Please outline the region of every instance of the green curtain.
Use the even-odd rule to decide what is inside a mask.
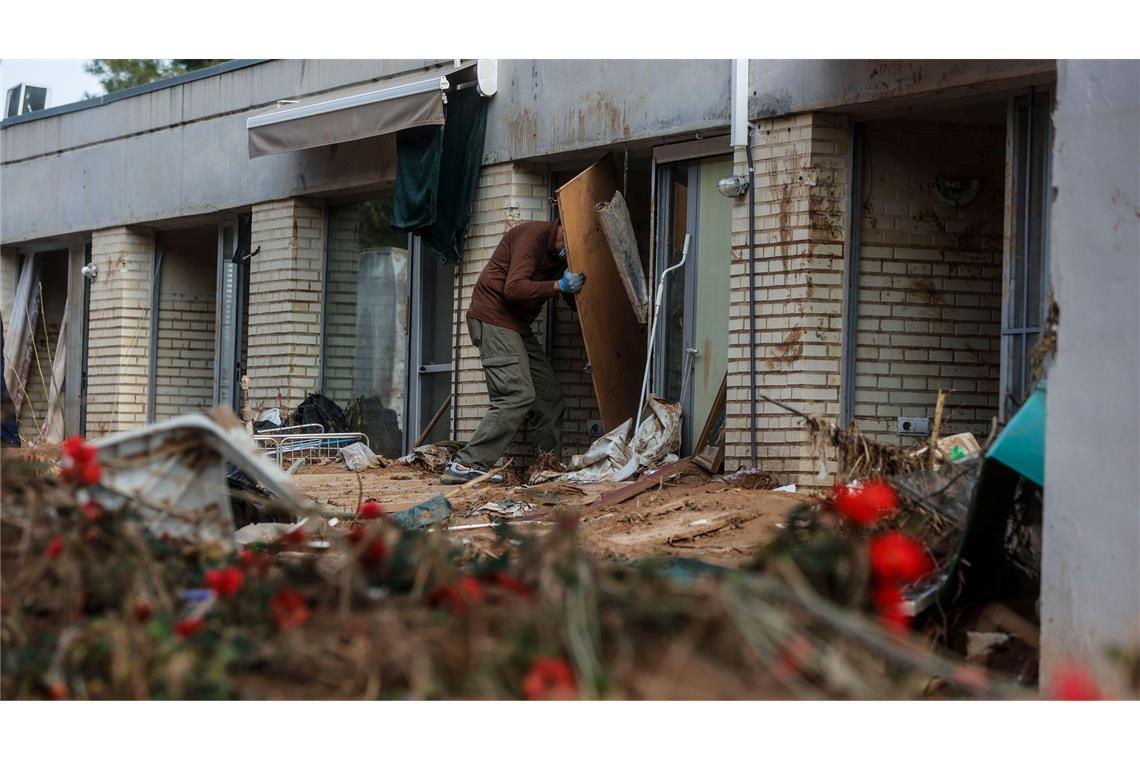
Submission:
[[[397,133],[397,159],[396,190],[393,209],[393,227],[402,232],[419,231],[429,227],[435,222],[437,214],[437,197],[443,141],[443,128],[439,126],[426,126],[403,130]]]
[[[401,131],[397,136],[397,165],[396,188],[393,212],[393,227],[401,231],[418,233],[426,247],[448,264],[461,260],[463,240],[471,212],[471,203],[477,183],[483,152],[488,102],[473,89],[449,94],[444,127],[427,127]]]

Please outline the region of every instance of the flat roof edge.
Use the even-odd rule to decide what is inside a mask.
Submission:
[[[101,96],[7,118],[0,122],[0,129],[4,129],[24,123],[94,108],[114,102],[229,72],[261,64],[274,59],[237,59],[176,76],[121,90]]]

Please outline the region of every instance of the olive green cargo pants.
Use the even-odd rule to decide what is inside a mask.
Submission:
[[[491,405],[468,443],[455,457],[464,466],[488,469],[501,457],[530,413],[532,440],[537,452],[550,452],[560,460],[562,452],[562,426],[565,407],[562,390],[545,353],[535,338],[468,317],[467,324],[473,342],[479,349]]]

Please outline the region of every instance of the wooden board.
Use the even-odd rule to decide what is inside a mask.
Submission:
[[[668,479],[677,475],[691,472],[695,469],[690,460],[686,458],[661,467],[652,474],[645,476],[631,484],[614,490],[607,493],[595,503],[598,508],[605,508],[621,503],[662,484]]]
[[[612,430],[628,419],[636,417],[645,363],[646,335],[632,310],[613,257],[598,220],[595,208],[597,203],[611,200],[619,188],[612,158],[607,156],[559,188],[557,192],[560,214],[563,224],[570,270],[586,274],[585,286],[575,297],[594,388],[605,430]]]

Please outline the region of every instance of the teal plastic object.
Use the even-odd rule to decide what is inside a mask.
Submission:
[[[1026,401],[1009,422],[985,455],[1000,462],[1040,486],[1044,485],[1046,390],[1044,384],[1039,384],[1030,398]]]

